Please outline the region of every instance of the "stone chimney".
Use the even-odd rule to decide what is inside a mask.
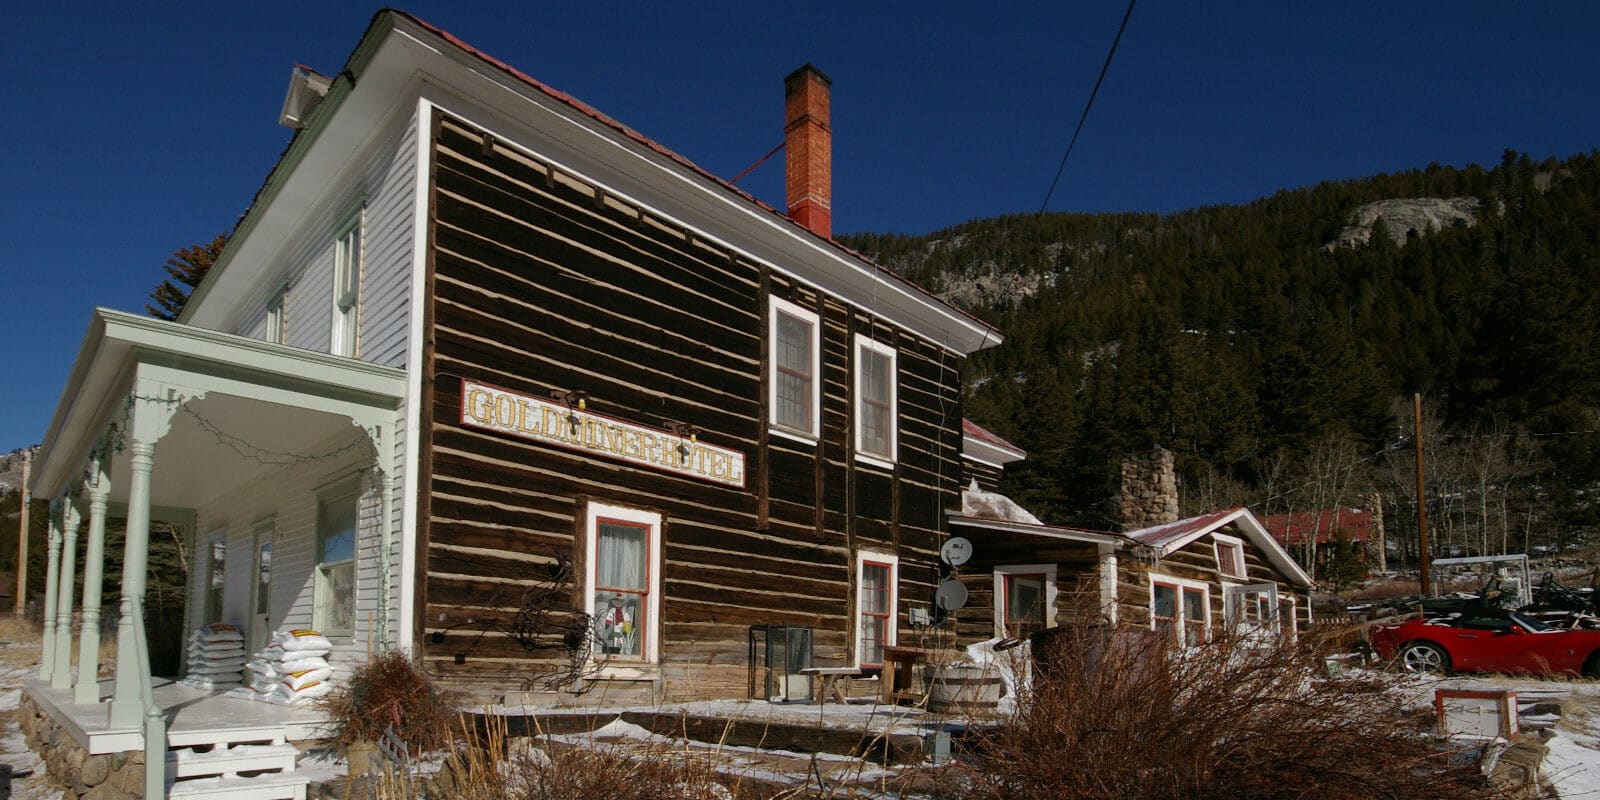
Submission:
[[[831,238],[831,166],[830,79],[808,63],[784,78],[785,95],[786,199],[788,216],[822,237]]]
[[[1118,499],[1118,509],[1122,530],[1126,532],[1173,522],[1179,520],[1179,505],[1173,453],[1157,444],[1152,450],[1126,456],[1121,465],[1121,490]]]

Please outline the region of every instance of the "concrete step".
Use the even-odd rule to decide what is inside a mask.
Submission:
[[[177,800],[306,800],[308,778],[296,773],[288,773],[239,778],[206,778],[176,781],[168,786],[168,797]]]
[[[267,745],[243,744],[230,747],[218,746],[206,752],[200,752],[193,748],[181,748],[168,751],[166,773],[169,780],[212,776],[233,777],[242,772],[264,772],[285,773],[292,772],[295,768],[298,751],[293,745],[285,744]]]

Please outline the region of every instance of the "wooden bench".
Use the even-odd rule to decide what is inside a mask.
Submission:
[[[840,683],[842,679],[848,686],[848,681],[863,675],[862,669],[858,667],[809,667],[801,670],[801,673],[819,678],[821,682],[821,689],[817,696],[818,702],[825,703],[831,694],[836,703],[844,704],[848,702]]]

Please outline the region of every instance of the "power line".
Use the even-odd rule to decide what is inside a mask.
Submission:
[[[1103,64],[1098,77],[1081,116],[1039,210],[1039,214],[1044,212],[1061,176],[1068,159],[1083,127],[1107,72],[1113,57],[1131,16],[1136,0],[1130,0],[1121,24]]]

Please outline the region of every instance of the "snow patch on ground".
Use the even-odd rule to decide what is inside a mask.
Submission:
[[[1593,800],[1600,797],[1600,742],[1589,736],[1586,744],[1565,735],[1558,735],[1547,742],[1548,751],[1542,769],[1562,800]]]

